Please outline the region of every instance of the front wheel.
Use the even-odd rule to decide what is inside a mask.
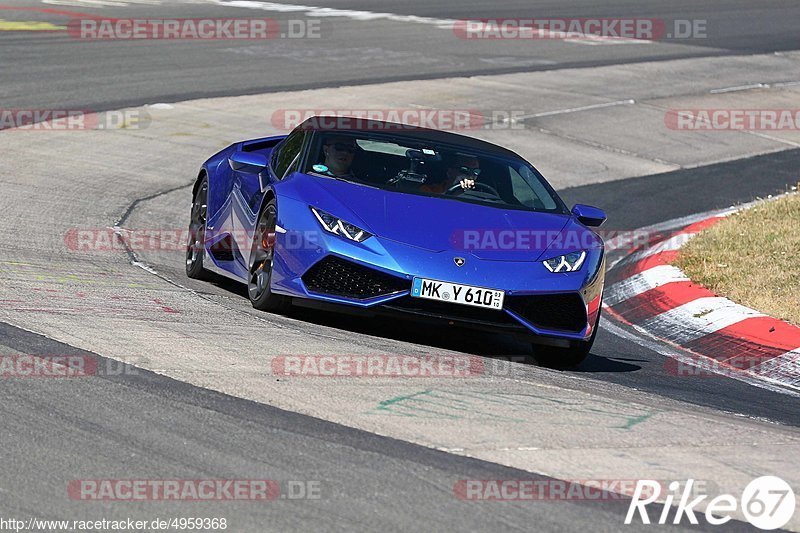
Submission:
[[[567,348],[554,347],[534,344],[534,356],[539,363],[543,366],[551,368],[573,368],[578,366],[588,357],[593,343],[593,339],[586,341],[580,341],[573,345]]]
[[[208,271],[204,269],[203,265],[207,211],[208,185],[208,178],[204,177],[198,187],[193,197],[190,217],[189,234],[186,251],[186,256],[185,267],[186,273],[189,278],[204,280],[210,279]]]
[[[273,293],[270,288],[276,237],[277,213],[277,204],[273,198],[266,205],[262,211],[255,231],[250,258],[248,285],[248,295],[253,307],[262,311],[277,312],[285,310],[289,304],[289,299],[285,296]]]
[[[600,314],[600,310],[598,310],[598,314],[594,329],[590,338],[586,341],[578,341],[565,348],[556,347],[533,344],[534,356],[541,365],[552,368],[573,368],[579,366],[588,356],[594,343],[599,328]]]

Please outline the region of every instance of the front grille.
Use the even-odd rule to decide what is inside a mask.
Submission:
[[[311,267],[302,277],[303,282],[308,290],[313,292],[359,299],[366,299],[410,289],[410,281],[377,271],[334,256],[327,256]]]
[[[586,325],[587,319],[585,306],[580,296],[576,292],[566,294],[537,295],[523,296],[507,296],[504,303],[504,307],[514,312],[532,324],[543,329],[576,332],[582,331]]]
[[[408,296],[387,303],[382,307],[408,312],[438,317],[455,321],[476,322],[502,326],[523,327],[519,322],[505,312],[464,305],[412,297]]]

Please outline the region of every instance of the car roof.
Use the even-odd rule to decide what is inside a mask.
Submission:
[[[510,150],[486,141],[460,134],[399,123],[355,117],[329,116],[315,116],[307,119],[296,127],[297,130],[303,130],[321,133],[332,133],[351,134],[355,132],[365,132],[390,135],[396,137],[406,137],[411,140],[447,144],[465,149],[522,159],[519,155]],[[332,121],[336,121],[336,125],[332,127]]]

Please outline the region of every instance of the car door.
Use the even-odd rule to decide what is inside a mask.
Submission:
[[[270,163],[267,169],[259,175],[239,172],[235,172],[234,181],[234,195],[239,199],[234,209],[235,215],[235,237],[237,245],[242,253],[242,259],[246,261],[249,256],[252,239],[263,198],[271,183],[282,178],[295,167],[301,155],[307,133],[303,130],[295,130],[286,137],[283,141],[270,151]]]

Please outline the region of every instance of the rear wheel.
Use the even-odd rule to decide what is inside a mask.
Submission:
[[[189,278],[206,280],[210,277],[208,271],[204,269],[203,265],[207,209],[208,187],[208,180],[205,176],[201,182],[196,191],[193,198],[190,216],[189,234],[186,252],[186,273]]]
[[[289,304],[289,299],[285,296],[272,293],[270,286],[274,255],[274,249],[276,237],[277,213],[277,204],[273,198],[266,205],[262,211],[255,232],[251,251],[248,282],[248,296],[254,308],[265,311],[276,312],[285,310]]]

